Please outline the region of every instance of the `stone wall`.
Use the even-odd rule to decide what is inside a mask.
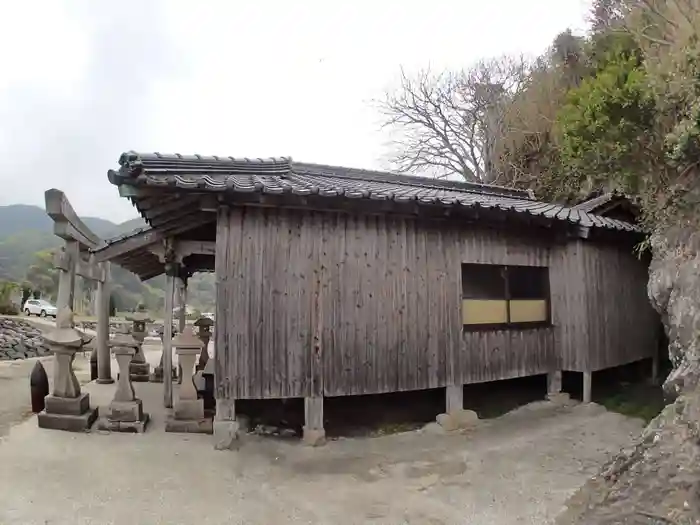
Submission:
[[[21,320],[6,318],[0,318],[0,361],[5,360],[23,359],[35,357],[41,357],[51,355],[51,353],[43,342],[41,331],[27,322]]]

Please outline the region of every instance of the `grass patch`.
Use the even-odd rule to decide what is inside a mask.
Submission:
[[[616,412],[631,417],[639,418],[648,423],[661,412],[665,405],[662,388],[658,386],[647,384],[639,384],[623,383],[596,401],[611,411]]]

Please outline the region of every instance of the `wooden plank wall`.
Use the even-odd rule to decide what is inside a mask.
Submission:
[[[582,257],[587,286],[588,349],[582,347],[578,360],[585,369],[594,371],[625,364],[653,356],[657,350],[660,321],[658,314],[653,310],[647,295],[648,267],[633,253],[631,244],[627,249],[619,245],[585,243]]]
[[[553,328],[538,328],[537,329],[464,332],[461,336],[459,358],[462,382],[465,384],[536,375],[557,369],[558,361],[554,345]],[[538,236],[529,237],[493,230],[466,231],[456,231],[459,252],[452,266],[459,268],[462,263],[495,264],[530,266],[550,266],[550,247]]]
[[[561,369],[573,371],[594,371],[626,364],[650,357],[656,352],[658,331],[660,327],[658,316],[651,306],[646,294],[648,271],[646,264],[638,259],[633,252],[633,246],[603,244],[578,240],[552,250],[550,273],[552,294],[552,310],[557,351],[561,356]]]
[[[583,254],[586,249],[584,242],[580,240],[575,240],[552,248],[550,263],[550,280],[552,320],[554,325],[554,339],[562,370],[579,371],[585,371],[585,357],[589,347],[589,335],[588,324],[585,317],[587,313],[587,287],[592,284],[590,278],[586,276],[583,260]]]
[[[457,230],[446,222],[420,222],[416,219],[241,207],[221,212],[218,220],[216,265],[217,275],[217,396],[240,398],[300,397],[316,393],[328,396],[379,393],[440,387],[448,384],[487,381],[546,372],[557,366],[551,328],[514,332],[461,332],[461,266],[463,262],[548,265],[549,251],[544,243],[498,232]]]

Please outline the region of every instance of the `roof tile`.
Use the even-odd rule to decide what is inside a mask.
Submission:
[[[254,159],[211,156],[126,152],[120,158],[121,169],[117,172],[110,171],[110,181],[116,184],[127,184],[139,186],[172,186],[192,190],[242,192],[256,192],[279,195],[286,193],[303,196],[316,194],[325,197],[334,198],[389,200],[437,205],[494,208],[516,213],[524,213],[586,226],[627,231],[640,231],[638,227],[622,221],[593,215],[581,206],[573,208],[534,200],[529,191],[458,181],[454,181],[314,164],[295,163],[288,157]]]

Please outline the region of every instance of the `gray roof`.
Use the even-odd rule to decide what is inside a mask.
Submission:
[[[323,165],[293,162],[289,157],[258,159],[190,155],[126,152],[120,158],[120,170],[108,172],[112,184],[123,185],[159,187],[193,191],[238,193],[287,194],[302,196],[315,195],[331,198],[357,199],[402,202],[451,207],[484,208],[520,214],[527,214],[556,221],[564,221],[584,227],[626,231],[641,231],[634,225],[623,221],[594,215],[579,207],[572,207],[536,201],[530,191],[480,184]]]
[[[632,200],[629,196],[617,191],[613,191],[604,193],[584,201],[574,206],[574,208],[585,212],[594,214],[598,213],[605,208],[609,204],[623,202],[632,202]]]

